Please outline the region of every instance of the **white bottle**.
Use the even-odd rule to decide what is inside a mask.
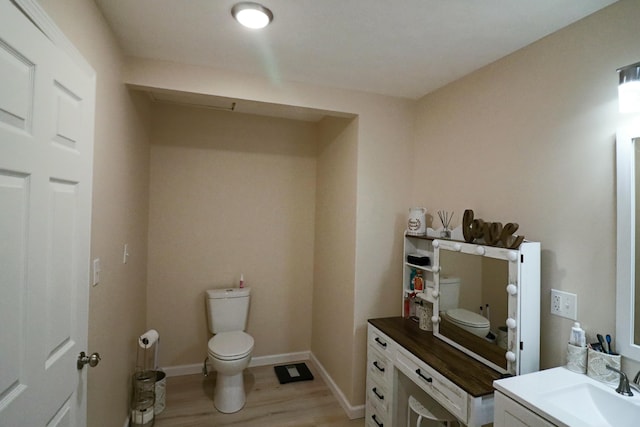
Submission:
[[[239,288],[244,288],[244,281],[243,274],[241,274],[239,284]]]
[[[580,326],[580,322],[575,322],[573,327],[572,327],[570,339],[570,344],[580,347],[586,347],[586,339],[585,332]]]

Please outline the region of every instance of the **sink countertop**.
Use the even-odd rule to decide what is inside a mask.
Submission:
[[[532,411],[537,413],[553,423],[561,427],[579,427],[591,426],[606,427],[614,424],[620,427],[627,426],[637,426],[640,415],[640,392],[633,390],[634,396],[629,397],[620,395],[615,391],[615,387],[595,380],[585,374],[575,373],[563,367],[558,367],[550,369],[519,376],[494,381],[494,388]],[[612,408],[613,412],[609,414],[596,413],[591,417],[591,412],[597,412],[589,402],[579,398],[585,396],[585,390],[595,392],[597,399],[604,398],[608,401],[619,403],[630,415],[622,414],[625,418],[621,426],[620,421],[621,411],[616,411]],[[562,404],[572,392],[576,398],[570,405]],[[618,420],[608,420],[606,415],[610,415]]]

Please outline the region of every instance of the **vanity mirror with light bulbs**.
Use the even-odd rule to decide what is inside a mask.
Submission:
[[[517,250],[452,240],[434,239],[432,243],[433,249],[433,287],[426,287],[427,300],[433,301],[433,331],[435,336],[501,373],[516,375],[537,371],[539,367],[540,337],[540,243],[524,241]]]
[[[616,349],[623,356],[640,362],[640,268],[638,268],[638,258],[640,254],[637,248],[640,241],[640,214],[638,213],[640,196],[640,175],[637,171],[636,165],[640,165],[640,126],[630,126],[618,131],[616,148],[617,168],[617,264],[616,285],[617,289],[616,304]]]

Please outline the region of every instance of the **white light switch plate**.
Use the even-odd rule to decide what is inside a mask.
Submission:
[[[577,295],[570,293],[553,289],[551,289],[551,314],[574,320],[577,320]]]

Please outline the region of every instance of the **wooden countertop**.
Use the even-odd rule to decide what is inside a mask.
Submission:
[[[369,319],[370,323],[397,343],[457,385],[470,395],[474,397],[480,397],[494,393],[493,381],[504,377],[500,373],[435,337],[432,332],[421,330],[416,322],[400,317]]]

